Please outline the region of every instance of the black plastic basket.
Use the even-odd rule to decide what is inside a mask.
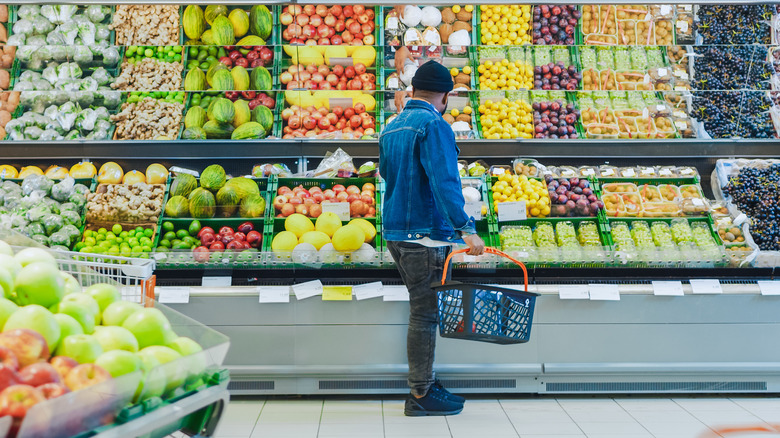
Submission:
[[[524,275],[525,292],[499,287],[445,281],[449,264],[453,255],[468,251],[464,249],[452,252],[446,260],[442,280],[442,285],[434,287],[438,294],[439,328],[442,337],[502,344],[524,343],[529,341],[537,293],[528,292],[528,273],[523,263],[496,249],[486,248],[485,252],[506,257],[516,263],[522,268]]]

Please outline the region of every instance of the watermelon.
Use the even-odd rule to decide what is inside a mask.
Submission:
[[[218,191],[216,196],[217,212],[217,217],[232,217],[235,213],[241,200],[235,188],[231,186],[225,185]]]
[[[189,216],[189,202],[186,197],[182,196],[172,196],[168,201],[165,206],[165,216],[174,218],[185,217]]]
[[[191,193],[189,199],[189,209],[191,217],[198,218],[213,218],[216,210],[216,202],[213,194],[207,190],[202,188],[198,188]]]
[[[190,70],[187,74],[184,81],[184,91],[198,91],[206,89],[206,76],[201,69],[196,67]]]
[[[201,187],[211,191],[216,192],[226,184],[226,174],[224,168],[218,164],[214,164],[209,166],[201,173],[200,180]]]
[[[226,98],[216,98],[209,107],[207,114],[208,118],[217,122],[222,123],[232,124],[235,114],[235,108],[232,101]]]
[[[241,203],[239,209],[239,214],[241,218],[258,218],[263,216],[265,211],[266,205],[265,199],[262,196],[253,194],[244,199]]]
[[[272,80],[271,75],[267,69],[261,66],[257,66],[252,72],[250,76],[250,80],[249,89],[257,91],[269,90],[273,90],[273,84]]]
[[[226,69],[220,69],[215,72],[211,80],[210,84],[214,90],[223,91],[230,91],[234,90],[234,81],[233,77],[230,72]]]
[[[174,179],[171,185],[170,192],[170,197],[179,196],[188,196],[192,191],[198,187],[198,183],[195,177],[189,174],[183,173],[178,173]]]
[[[233,79],[234,85],[234,89],[237,91],[245,91],[249,89],[250,81],[249,74],[245,68],[241,66],[235,66],[231,71],[231,75]]]
[[[234,188],[237,193],[242,200],[249,196],[253,194],[259,195],[260,191],[258,186],[256,182],[251,179],[243,177],[238,177],[230,179],[226,182],[226,186]]]
[[[217,62],[212,65],[209,68],[206,73],[206,80],[209,85],[212,85],[212,81],[215,74],[219,71],[224,70],[228,70],[228,67],[224,64]],[[231,78],[232,80],[232,75]]]
[[[227,16],[228,12],[227,6],[223,5],[210,5],[205,8],[204,18],[209,25],[212,25],[215,20],[218,16]]]
[[[258,105],[252,112],[252,120],[260,124],[264,129],[266,134],[270,133],[274,122],[273,115],[272,111],[267,107],[263,105]]]
[[[247,122],[235,129],[231,136],[231,140],[263,139],[266,135],[266,131],[260,123],[254,122]]]
[[[258,36],[266,40],[270,37],[272,30],[272,24],[273,26],[271,11],[264,5],[256,5],[251,8],[249,16],[249,22],[250,24],[249,29],[250,33]]]
[[[215,44],[220,46],[229,45],[233,45],[235,42],[235,35],[233,25],[229,19],[223,15],[221,15],[216,17],[211,25],[212,35]]]
[[[235,109],[235,116],[233,122],[233,126],[236,128],[246,123],[251,121],[252,115],[251,111],[246,100],[241,99],[237,99],[233,104]]]

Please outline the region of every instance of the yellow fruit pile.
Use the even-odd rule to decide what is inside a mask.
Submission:
[[[531,106],[528,102],[522,100],[510,101],[505,98],[498,102],[488,100],[479,107],[480,119],[483,131],[482,134],[484,139],[509,139],[522,138],[529,139],[533,138],[534,132],[533,117],[533,110]]]
[[[480,5],[481,21],[481,43],[487,45],[516,45],[531,44],[532,40],[530,30],[532,20],[531,5]]]
[[[486,61],[478,67],[480,90],[519,90],[523,89],[532,90],[534,81],[533,66],[520,60],[511,62],[505,58],[499,62]]]
[[[503,202],[513,202],[526,201],[527,217],[547,217],[550,213],[550,200],[545,182],[541,180],[529,178],[523,175],[513,175],[506,173],[498,177],[498,181],[492,186],[492,195],[494,203],[494,212],[498,212],[497,204]]]

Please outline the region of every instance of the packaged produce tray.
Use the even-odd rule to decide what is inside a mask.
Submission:
[[[633,5],[580,5],[579,7],[584,16],[577,25],[581,38],[577,44],[614,46],[621,45],[671,45],[674,41],[674,26],[675,10],[673,5],[637,5],[644,9],[632,9]],[[595,21],[589,19],[594,13],[598,15]],[[598,8],[595,12],[588,8]],[[647,34],[643,32],[648,29]]]

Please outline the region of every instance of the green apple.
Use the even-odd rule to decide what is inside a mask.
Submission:
[[[124,328],[119,326],[99,326],[95,328],[94,337],[99,341],[104,351],[122,350],[134,353],[139,350],[139,346],[135,337],[131,332]]]
[[[88,309],[81,306],[80,303],[73,301],[61,301],[58,307],[58,313],[63,314],[67,314],[77,321],[81,325],[84,334],[91,334],[94,332],[95,328],[94,314]]]
[[[134,353],[122,350],[113,350],[104,353],[95,360],[95,364],[101,367],[110,373],[114,378],[141,370],[142,368],[142,360]]]
[[[129,316],[121,325],[131,332],[138,341],[139,348],[143,348],[155,345],[165,345],[172,341],[176,336],[172,330],[169,321],[159,309],[153,308],[144,308]]]
[[[65,282],[56,266],[45,262],[35,262],[24,266],[15,279],[15,286],[16,302],[20,305],[37,304],[47,308],[59,302],[65,294]]]
[[[3,328],[3,331],[26,328],[34,331],[40,334],[46,341],[49,351],[53,351],[59,342],[61,331],[59,324],[53,314],[47,309],[39,305],[32,304],[27,306],[21,307],[10,315]]]
[[[141,305],[136,303],[125,301],[118,301],[107,306],[102,315],[102,324],[108,326],[121,326],[128,317],[134,313],[143,309]]]
[[[78,321],[71,316],[67,314],[61,313],[55,313],[54,317],[60,326],[61,332],[59,340],[61,341],[68,336],[78,334],[84,334],[82,326]]]
[[[15,303],[8,299],[4,298],[0,298],[0,331],[5,324],[10,316],[19,308]]]
[[[67,302],[74,302],[89,312],[93,316],[94,324],[99,325],[101,321],[100,309],[96,300],[89,294],[82,292],[66,295],[62,298],[61,304]]]
[[[39,248],[26,248],[15,255],[14,257],[23,267],[38,262],[43,262],[48,263],[56,268],[57,264],[56,259],[46,250]]]
[[[13,297],[14,287],[14,277],[8,269],[0,264],[0,291],[4,297]]]
[[[183,364],[175,361],[181,358],[180,354],[174,350],[168,347],[158,345],[154,345],[142,349],[138,354],[143,358],[146,355],[150,355],[156,358],[165,374],[166,385],[165,388],[166,392],[172,391],[183,384],[187,376],[187,371]]]
[[[154,397],[162,396],[165,390],[166,382],[164,370],[160,368],[160,363],[155,356],[146,353],[142,354],[136,354],[141,360],[144,373],[143,378],[138,387],[133,399],[134,403]]]
[[[13,250],[10,245],[9,245],[5,242],[1,240],[0,241],[0,254],[4,254],[6,255],[13,256],[14,254]]]
[[[166,345],[176,351],[184,357],[187,357],[187,366],[189,370],[190,376],[195,377],[205,371],[206,366],[205,357],[201,354],[196,354],[203,351],[202,347],[195,341],[187,337],[178,337],[172,342]]]
[[[8,270],[14,279],[22,269],[22,265],[13,257],[9,255],[5,254],[0,254],[0,265]]]
[[[102,283],[104,284],[96,284],[89,287],[84,291],[94,298],[98,304],[101,314],[111,304],[121,300],[121,295],[119,290],[113,285]]]
[[[78,280],[71,275],[65,272],[61,272],[62,277],[65,282],[65,295],[80,292],[83,290]]]
[[[55,356],[64,356],[72,358],[81,364],[88,363],[93,363],[103,352],[99,342],[93,336],[85,334],[75,334],[64,338],[61,343],[57,348]]]

